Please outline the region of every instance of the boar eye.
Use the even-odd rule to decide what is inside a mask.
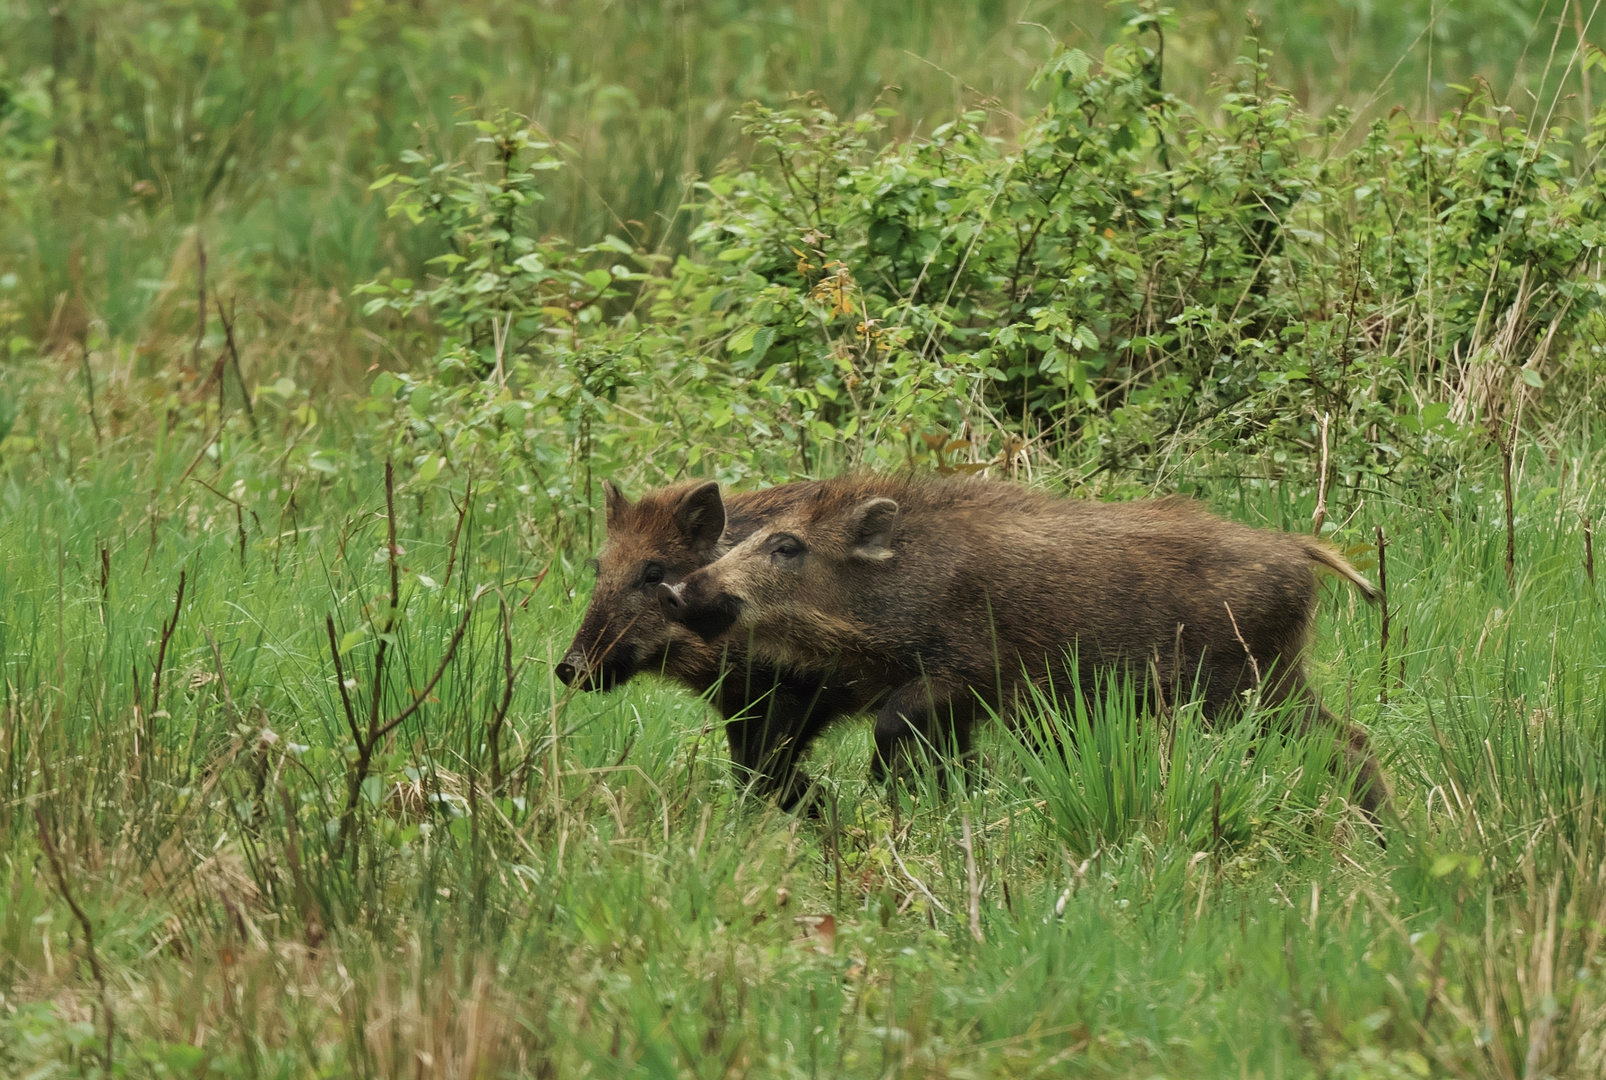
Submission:
[[[773,538],[768,546],[773,559],[786,560],[794,559],[805,553],[806,547],[797,537],[784,534]]]
[[[641,583],[643,587],[655,586],[664,580],[664,567],[657,563],[649,563],[643,570]]]

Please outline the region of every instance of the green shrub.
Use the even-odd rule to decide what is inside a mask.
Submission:
[[[428,284],[369,285],[370,308],[429,309],[441,331],[436,372],[379,385],[380,397],[407,401],[396,430],[422,460],[461,460],[472,444],[509,455],[501,432],[516,431],[539,483],[554,498],[599,470],[641,466],[642,438],[654,449],[648,480],[697,470],[722,475],[816,473],[855,464],[1069,469],[1073,481],[1160,483],[1183,462],[1251,455],[1264,467],[1309,478],[1320,460],[1352,491],[1397,474],[1445,475],[1502,424],[1565,413],[1590,401],[1602,286],[1589,275],[1606,210],[1594,170],[1594,135],[1575,147],[1562,129],[1525,123],[1479,85],[1435,125],[1379,120],[1347,151],[1348,113],[1316,121],[1270,80],[1267,54],[1250,56],[1219,99],[1219,121],[1160,90],[1161,54],[1151,42],[1163,16],[1138,19],[1101,58],[1063,49],[1036,77],[1049,101],[1010,145],[987,133],[982,113],[967,113],[918,139],[883,142],[884,108],[843,121],[811,97],[782,110],[753,104],[741,117],[758,157],[702,182],[690,254],[671,263],[614,238],[582,250],[538,237],[524,211],[538,199],[545,147],[507,118],[484,125],[478,153],[450,163],[414,158],[390,208],[451,245]],[[488,390],[496,325],[512,326],[505,378]]]

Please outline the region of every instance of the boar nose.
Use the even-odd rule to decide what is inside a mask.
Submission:
[[[671,618],[676,618],[687,606],[683,595],[684,583],[672,586],[666,582],[658,586],[657,595],[660,605],[665,614]]]
[[[558,679],[566,686],[573,686],[584,668],[583,660],[572,652],[555,665],[555,673]]]

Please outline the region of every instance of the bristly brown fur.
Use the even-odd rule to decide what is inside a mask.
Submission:
[[[663,617],[648,570],[670,585],[705,565],[814,488],[810,483],[786,485],[722,499],[717,484],[693,481],[650,492],[634,504],[611,484],[605,484],[607,539],[597,560],[597,581],[580,628],[557,670],[564,683],[587,690],[618,686],[640,672],[658,672],[711,699],[725,720],[737,782],[792,808],[806,795],[810,781],[795,765],[817,732],[843,713],[862,711],[872,703],[861,687],[830,678],[830,668],[801,669],[749,663],[742,642],[712,645]]]
[[[1305,537],[1254,529],[1219,519],[1185,498],[1115,504],[1060,499],[1012,484],[969,480],[915,480],[863,475],[809,485],[711,564],[660,595],[673,617],[703,631],[743,641],[758,660],[818,670],[828,664],[853,683],[871,684],[886,697],[875,725],[878,767],[892,766],[902,745],[915,738],[964,751],[972,725],[991,710],[1007,714],[1028,696],[1029,685],[1092,688],[1097,672],[1121,666],[1170,702],[1197,695],[1213,718],[1238,709],[1250,690],[1266,705],[1289,703],[1307,726],[1325,717],[1305,677],[1304,658],[1316,606],[1317,570],[1336,572],[1372,596],[1371,586],[1339,554]],[[1358,729],[1338,740],[1362,772],[1362,801],[1375,808],[1384,788]]]

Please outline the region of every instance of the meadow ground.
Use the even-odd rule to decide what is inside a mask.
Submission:
[[[1188,5],[696,0],[673,4],[394,0],[221,4],[192,0],[0,1],[0,1077],[923,1077],[1606,1077],[1606,644],[1592,531],[1602,518],[1606,218],[1597,5],[1458,0]],[[871,786],[866,721],[844,721],[814,751],[821,817],[791,817],[736,788],[714,711],[650,675],[608,694],[564,691],[552,673],[586,605],[602,476],[642,487],[694,475],[748,487],[853,467],[1015,473],[1076,498],[1191,492],[1238,521],[1327,535],[1388,593],[1382,608],[1326,585],[1312,671],[1332,711],[1369,729],[1395,789],[1379,835],[1348,803],[1327,736],[1142,715],[1118,692],[1088,712],[1040,718],[1069,737],[1040,754],[993,729],[967,791]]]
[[[1606,636],[1578,509],[1598,503],[1598,451],[1560,447],[1519,461],[1512,580],[1500,504],[1474,476],[1430,507],[1374,492],[1338,535],[1361,546],[1385,528],[1390,624],[1386,662],[1377,612],[1331,586],[1322,610],[1316,676],[1332,705],[1370,727],[1388,764],[1399,814],[1376,844],[1329,774],[1324,740],[1261,740],[1249,755],[1250,730],[1203,732],[1182,713],[1164,738],[1113,704],[1070,753],[1031,759],[995,732],[976,788],[944,800],[928,788],[892,797],[867,783],[867,724],[846,722],[815,756],[829,807],[822,822],[792,818],[734,791],[714,714],[687,693],[645,676],[613,694],[562,693],[550,675],[587,595],[583,567],[541,547],[522,506],[470,503],[462,519],[437,488],[397,491],[399,615],[390,631],[385,499],[380,469],[235,511],[236,479],[268,464],[244,439],[210,458],[187,443],[135,460],[92,457],[38,485],[6,484],[0,610],[6,693],[0,778],[7,799],[0,910],[5,986],[0,1052],[11,1076],[99,1074],[109,1034],[114,1074],[146,1076],[995,1075],[1230,1076],[1599,1075],[1606,1062],[1603,955],[1606,740]],[[1211,504],[1240,520],[1301,529],[1311,507],[1281,484],[1221,483]],[[369,724],[403,715],[348,793]],[[349,726],[331,653],[340,654],[354,723]]]

